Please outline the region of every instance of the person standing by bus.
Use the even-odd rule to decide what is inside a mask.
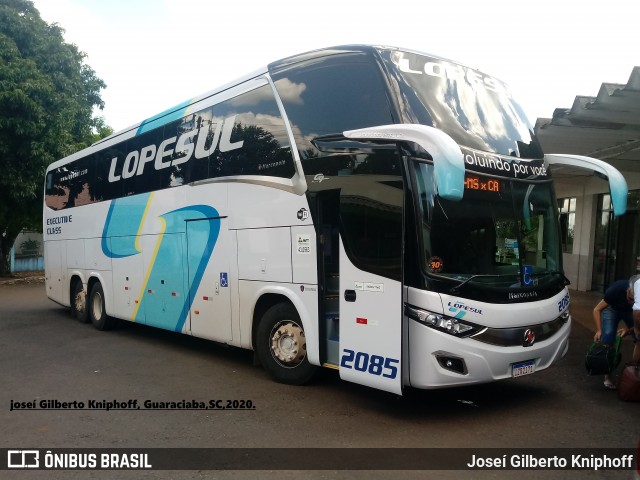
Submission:
[[[636,340],[640,335],[640,275],[636,275],[630,278],[630,287],[634,296],[633,298],[635,299],[632,307],[633,313],[633,322],[635,333]],[[633,353],[633,358],[632,358],[634,362],[640,362],[640,345],[636,342]]]
[[[610,285],[605,292],[604,297],[596,306],[593,311],[596,330],[594,336],[594,341],[609,345],[613,344],[618,333],[622,338],[629,334],[634,327],[632,305],[637,306],[639,310],[638,314],[640,319],[640,304],[634,304],[634,283],[640,276],[636,276],[628,280],[619,280]],[[604,387],[610,389],[615,389],[616,387],[609,374],[606,374],[604,380]],[[620,321],[624,322],[623,327],[617,331],[617,328]],[[636,340],[636,335],[632,333],[634,343]]]

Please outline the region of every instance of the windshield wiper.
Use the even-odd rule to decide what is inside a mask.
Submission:
[[[475,274],[466,279],[460,283],[456,285],[450,289],[450,293],[458,293],[463,286],[472,280],[476,278],[493,278],[508,277],[513,275],[486,274]]]
[[[460,281],[461,282],[452,287],[449,291],[449,293],[455,294],[459,293],[462,287],[473,280],[479,278],[498,278],[515,277],[515,274],[475,274],[461,281],[457,278],[453,278],[448,276],[435,274],[431,273],[430,276],[443,280],[446,280],[452,282]],[[558,275],[562,278],[564,285],[570,285],[570,281],[561,271],[548,271],[544,272],[529,273],[530,277],[539,277],[549,275]]]

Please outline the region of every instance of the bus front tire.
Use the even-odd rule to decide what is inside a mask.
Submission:
[[[73,287],[73,295],[71,301],[71,307],[73,316],[81,323],[89,323],[89,313],[87,303],[87,296],[85,291],[83,285],[82,281],[77,280]]]
[[[91,290],[89,304],[88,304],[91,321],[95,328],[102,331],[112,329],[115,325],[115,320],[106,314],[103,288],[99,282],[94,284]]]
[[[309,363],[307,356],[306,339],[300,318],[293,305],[282,303],[273,306],[266,311],[261,320],[257,330],[256,347],[258,356],[263,367],[277,382],[293,385],[301,385],[309,382],[317,371],[317,367]]]

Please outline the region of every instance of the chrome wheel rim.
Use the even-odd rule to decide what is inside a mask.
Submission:
[[[287,320],[278,323],[272,330],[270,335],[271,345],[271,353],[275,361],[282,366],[286,368],[294,368],[300,364],[306,357],[306,340],[303,329],[294,321]]]

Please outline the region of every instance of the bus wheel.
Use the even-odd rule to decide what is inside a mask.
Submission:
[[[84,290],[82,281],[77,280],[74,285],[73,295],[71,301],[72,314],[82,323],[87,323],[89,320],[89,312],[87,306],[87,296]]]
[[[91,290],[89,305],[89,310],[91,321],[95,328],[99,330],[109,330],[113,328],[115,324],[115,320],[110,317],[106,314],[103,289],[100,283],[98,282],[94,284]]]
[[[295,385],[301,385],[308,382],[316,372],[317,368],[309,363],[307,356],[306,340],[301,321],[297,312],[290,304],[282,303],[269,308],[263,316],[258,326],[256,347],[259,358],[263,366],[277,382]]]

